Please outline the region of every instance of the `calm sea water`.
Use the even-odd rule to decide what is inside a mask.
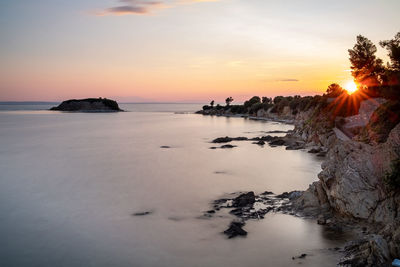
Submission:
[[[255,121],[238,118],[211,117],[186,113],[199,109],[201,105],[185,104],[126,104],[121,107],[132,112],[114,113],[66,113],[45,111],[46,105],[36,108],[0,108],[0,235],[2,240],[0,250],[0,266],[287,266],[301,262],[305,266],[334,266],[339,256],[327,249],[344,244],[343,238],[333,237],[321,226],[312,221],[281,214],[268,214],[264,220],[247,222],[245,228],[249,233],[247,237],[228,240],[222,233],[233,218],[226,216],[206,220],[197,217],[210,208],[210,202],[226,193],[251,190],[260,193],[267,190],[278,193],[298,189],[306,189],[317,177],[321,162],[312,155],[301,151],[287,151],[281,147],[260,147],[249,142],[237,142],[238,147],[230,150],[210,150],[210,140],[222,136],[258,136],[269,130],[289,130],[292,126],[277,123]],[[147,210],[154,211],[151,215],[138,217],[131,214]],[[310,254],[306,259],[293,261],[291,257],[303,253]],[[165,144],[171,149],[160,149]]]

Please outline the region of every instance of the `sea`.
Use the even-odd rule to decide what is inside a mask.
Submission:
[[[321,159],[302,150],[287,150],[283,147],[260,146],[249,142],[231,142],[238,147],[230,149],[210,149],[214,138],[225,136],[263,136],[268,131],[293,129],[292,125],[275,122],[232,117],[202,116],[193,112],[202,108],[200,104],[120,104],[126,112],[108,113],[79,113],[48,111],[55,103],[0,103],[0,266],[133,266],[138,267],[185,266],[250,266],[335,266],[341,255],[333,248],[342,247],[347,237],[330,231],[312,220],[279,213],[268,213],[263,220],[248,220],[244,228],[248,233],[247,237],[228,238],[222,233],[234,218],[226,213],[207,218],[201,215],[212,207],[212,201],[232,192],[253,191],[258,194],[268,190],[278,194],[287,191],[307,189],[321,170]],[[303,259],[291,259],[304,253],[308,255]],[[148,211],[149,215],[137,216],[133,214]]]

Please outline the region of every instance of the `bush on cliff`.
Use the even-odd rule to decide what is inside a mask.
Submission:
[[[360,134],[360,140],[368,142],[377,143],[385,142],[390,132],[400,121],[400,102],[394,101],[388,101],[377,108],[372,114],[369,122]]]
[[[386,175],[384,179],[385,182],[388,187],[393,190],[397,190],[400,189],[400,159],[395,159],[397,160],[392,161],[391,166],[391,171],[390,173],[386,173]]]

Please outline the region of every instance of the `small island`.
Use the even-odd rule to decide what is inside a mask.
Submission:
[[[52,107],[50,110],[60,111],[79,112],[118,112],[123,110],[119,108],[118,104],[115,100],[111,100],[106,98],[100,98],[102,97],[98,98],[77,99],[73,99],[64,101],[56,107]]]

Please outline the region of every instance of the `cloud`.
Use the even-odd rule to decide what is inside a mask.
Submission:
[[[112,15],[116,16],[129,15],[143,15],[151,13],[157,9],[170,7],[183,4],[190,4],[204,2],[215,2],[221,0],[160,0],[156,1],[152,0],[117,0],[122,5],[117,5],[113,7],[110,7],[98,12],[95,12],[95,15],[100,16],[105,16]]]
[[[99,16],[114,15],[118,16],[125,15],[141,15],[150,13],[155,9],[163,7],[165,7],[164,3],[160,1],[133,0],[119,0],[118,2],[122,3],[121,5],[108,8],[105,9],[99,12],[94,12]]]
[[[296,82],[300,81],[297,79],[291,78],[288,78],[284,79],[280,79],[276,81],[285,82]]]

